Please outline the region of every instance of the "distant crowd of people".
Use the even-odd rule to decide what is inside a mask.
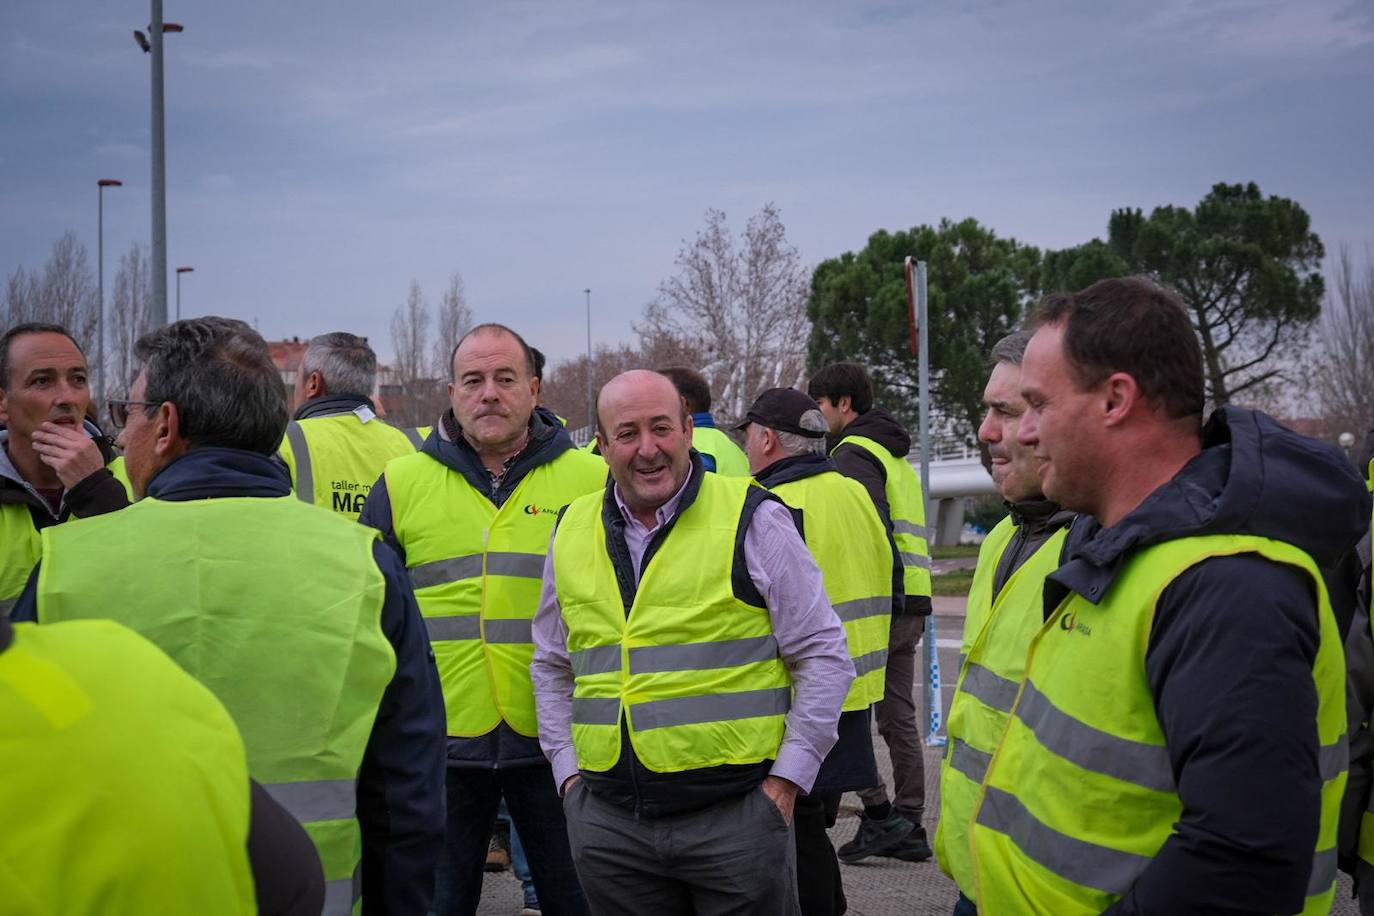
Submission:
[[[876,403],[871,375],[855,362],[823,366],[800,388],[764,390],[732,430],[717,427],[708,381],[692,368],[632,369],[599,390],[593,440],[581,449],[541,399],[543,356],[506,325],[477,325],[453,349],[449,408],[429,427],[397,429],[378,416],[375,355],[363,338],[340,331],[311,339],[300,366],[294,416],[264,340],[243,322],[213,317],[178,321],[142,337],[129,397],[104,404],[115,441],[96,424],[83,352],[60,325],[20,324],[0,336],[0,854],[0,913],[476,913],[498,816],[507,821],[526,914],[844,914],[843,862],[935,860],[954,883],[953,914],[1329,913],[1341,868],[1353,875],[1363,913],[1374,916],[1374,826],[1368,485],[1342,453],[1249,410],[1223,406],[1205,420],[1201,348],[1178,297],[1145,278],[1125,278],[1042,299],[1025,326],[991,348],[980,439],[1008,514],[983,543],[969,594],[934,834],[928,837],[923,751],[914,698],[918,647],[931,611],[931,532],[906,428]],[[829,838],[846,791],[863,804],[856,833],[836,849]],[[890,757],[890,787],[879,766],[875,730]]]

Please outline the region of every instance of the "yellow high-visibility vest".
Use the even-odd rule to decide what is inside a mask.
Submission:
[[[917,473],[907,460],[895,456],[876,440],[861,435],[848,435],[836,447],[848,443],[861,447],[879,460],[885,471],[885,492],[893,529],[893,536],[904,567],[904,595],[918,597],[931,595],[931,562],[928,544],[931,532],[925,527],[925,503]]]
[[[44,529],[37,606],[39,622],[112,617],[142,633],[210,689],[231,712],[243,736],[251,775],[305,827],[315,844],[325,872],[327,913],[347,913],[357,904],[361,837],[355,814],[357,776],[385,689],[396,671],[395,653],[380,624],[386,584],[372,554],[378,533],[286,496],[273,498],[220,498],[175,502],[146,498],[121,511]]]
[[[575,680],[572,709],[572,735],[580,768],[598,773],[611,769],[621,756],[620,719],[624,716],[634,752],[645,767],[656,772],[677,772],[729,764],[754,764],[776,756],[791,698],[791,679],[779,656],[767,608],[746,603],[732,591],[737,535],[752,480],[704,472],[695,500],[677,515],[672,528],[643,569],[628,615],[607,546],[607,536],[602,516],[603,494],[590,494],[573,501],[558,524],[553,547],[555,581]]]
[[[728,476],[749,477],[748,459],[744,452],[722,431],[714,427],[693,427],[693,447],[699,452],[711,456],[715,464],[715,472]]]
[[[968,601],[959,674],[948,720],[948,740],[940,774],[941,809],[935,837],[936,861],[970,899],[976,898],[969,841],[969,822],[976,806],[983,776],[1005,728],[1006,718],[1023,675],[1029,643],[1044,623],[1042,601],[1044,577],[1057,568],[1067,529],[1056,532],[1023,563],[994,597],[991,586],[997,568],[1017,528],[1009,516],[994,528],[982,545]]]
[[[395,535],[405,551],[406,562],[433,649],[445,699],[449,736],[472,737],[487,734],[503,720],[519,734],[535,738],[538,732],[529,665],[533,654],[532,619],[538,606],[544,561],[558,510],[580,495],[603,490],[608,467],[599,458],[572,448],[526,474],[500,509],[470,484],[464,476],[423,452],[390,461],[384,470]]]
[[[371,488],[380,477],[388,460],[417,452],[427,435],[417,428],[395,428],[377,419],[364,406],[361,410],[308,418],[289,423],[279,453],[289,469],[293,488],[299,499],[333,511],[353,521],[358,519]]]
[[[0,618],[8,617],[41,556],[41,540],[28,505],[16,503],[0,504]],[[124,467],[124,458],[115,457],[107,466],[132,499],[132,491]]]
[[[244,747],[229,713],[209,692],[146,640],[110,621],[82,621],[49,626],[16,624],[12,644],[0,653],[0,807],[4,815],[0,847],[0,914],[194,913],[215,916],[249,916],[256,913],[254,883],[247,855],[251,794]]]
[[[1320,642],[1312,674],[1318,699],[1316,727],[1323,784],[1319,829],[1304,914],[1329,913],[1335,889],[1339,806],[1346,778],[1345,670],[1341,640],[1322,576],[1309,555],[1290,544],[1253,536],[1219,535],[1177,539],[1138,550],[1129,557],[1099,605],[1070,593],[1032,639],[1025,670],[1002,738],[988,766],[971,828],[976,897],[981,910],[990,913],[1099,914],[1127,892],[1172,833],[1182,810],[1165,741],[1143,667],[1159,594],[1180,574],[1209,557],[1252,553],[1307,572],[1317,596]]]
[[[792,507],[802,510],[804,539],[822,573],[826,592],[845,630],[849,654],[857,673],[842,708],[844,712],[865,709],[883,698],[890,629],[893,569],[890,543],[877,511],[862,485],[832,470],[774,486],[770,489]]]

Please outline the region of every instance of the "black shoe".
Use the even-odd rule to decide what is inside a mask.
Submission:
[[[909,862],[921,862],[930,859],[933,855],[924,827],[917,827],[880,855],[898,859]]]
[[[861,814],[858,830],[853,840],[839,847],[837,854],[840,861],[849,864],[854,863],[871,856],[884,854],[888,850],[895,847],[917,828],[909,821],[900,815],[894,813],[884,820],[876,821]]]

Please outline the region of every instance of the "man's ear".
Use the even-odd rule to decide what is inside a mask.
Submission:
[[[1141,392],[1135,378],[1124,372],[1117,372],[1109,376],[1102,384],[1100,390],[1104,424],[1108,427],[1118,426],[1129,418],[1137,408],[1144,405]]]
[[[837,410],[842,413],[852,412],[852,397],[848,395],[842,395],[837,399],[831,400]]]
[[[325,383],[323,377],[318,370],[311,372],[307,378],[304,388],[306,397],[312,399],[320,397],[325,394]]]
[[[185,442],[180,429],[181,423],[178,409],[174,403],[163,401],[152,420],[154,431],[154,453],[161,457],[174,457],[185,450]]]

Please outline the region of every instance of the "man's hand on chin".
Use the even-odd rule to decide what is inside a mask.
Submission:
[[[54,469],[65,490],[69,490],[90,475],[104,467],[104,460],[96,441],[90,437],[78,426],[59,424],[47,421],[32,433],[33,449],[43,463]]]

